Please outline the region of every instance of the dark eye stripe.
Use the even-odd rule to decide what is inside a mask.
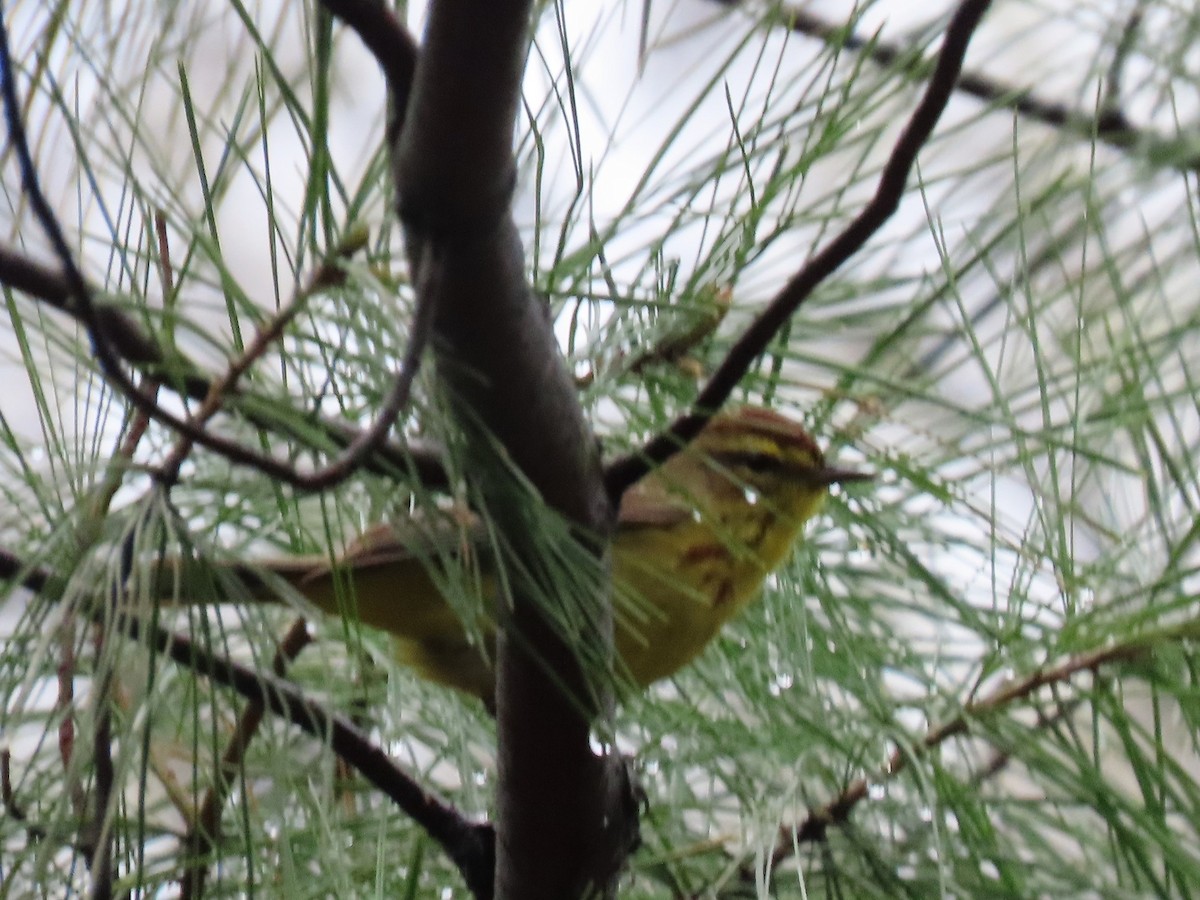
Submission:
[[[754,452],[732,452],[718,454],[715,459],[722,465],[728,468],[740,467],[758,473],[782,469],[787,465],[777,454]]]

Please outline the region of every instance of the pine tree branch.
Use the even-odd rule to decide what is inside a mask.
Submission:
[[[155,340],[120,308],[95,300],[93,307],[100,327],[123,360],[150,376],[159,375],[161,386],[189,399],[203,402],[213,389],[214,382],[183,355],[175,353],[168,357]],[[8,246],[0,244],[0,284],[19,291],[83,323],[81,309],[72,300],[67,278],[60,272]],[[448,477],[439,452],[434,448],[414,443],[401,444],[394,441],[383,441],[361,460],[363,468],[379,475],[390,476],[411,472],[426,486],[436,489],[448,487]],[[312,449],[324,452],[327,448],[314,446],[311,436],[270,414],[270,408],[278,404],[277,400],[239,391],[226,394],[232,410],[257,427],[293,440],[303,441]],[[314,416],[305,418],[305,428],[318,431],[333,447],[343,450],[363,440],[363,431],[344,422]],[[312,283],[330,283],[334,270],[328,262],[313,278]]]
[[[893,750],[886,764],[872,776],[855,779],[836,798],[813,810],[799,824],[783,826],[772,858],[776,863],[790,856],[795,845],[824,840],[828,828],[845,824],[853,811],[869,794],[871,785],[882,784],[895,778],[910,765],[950,739],[969,733],[972,723],[1000,712],[1016,703],[1025,700],[1044,687],[1069,683],[1078,674],[1145,658],[1159,648],[1170,644],[1190,642],[1200,639],[1200,619],[1156,630],[1072,656],[1056,664],[1004,682],[982,698],[965,703],[960,714],[931,729],[914,745]]]
[[[311,472],[301,472],[290,464],[207,430],[194,417],[182,418],[160,406],[155,392],[137,385],[127,372],[119,349],[110,339],[90,288],[76,262],[58,220],[43,193],[28,144],[16,94],[14,70],[10,58],[6,25],[0,20],[0,88],[8,132],[21,172],[23,190],[62,267],[69,296],[88,332],[97,361],[106,378],[138,412],[178,432],[189,441],[201,445],[234,463],[252,468],[277,481],[305,491],[327,490],[347,479],[382,442],[407,401],[433,322],[432,303],[420,299],[405,354],[387,397],[376,420],[330,463]],[[204,401],[208,418],[218,410],[223,384],[235,382],[240,371],[236,363],[224,380],[212,386]]]
[[[217,766],[212,783],[206,793],[183,841],[187,850],[185,870],[180,879],[180,895],[183,900],[199,900],[203,897],[209,869],[209,856],[215,848],[220,831],[221,813],[241,770],[246,753],[265,716],[266,708],[261,701],[250,699],[238,720]],[[313,639],[307,621],[301,618],[294,622],[278,645],[272,665],[275,675],[284,679],[288,666]]]
[[[614,511],[604,490],[596,447],[550,322],[526,280],[523,247],[510,210],[515,178],[512,138],[529,42],[530,0],[496,0],[485,5],[463,0],[435,0],[430,11],[403,128],[399,130],[394,159],[399,213],[405,229],[415,283],[426,281],[425,268],[437,267],[436,369],[463,433],[476,482],[490,517],[513,544],[514,571],[538,572],[544,548],[527,532],[518,506],[524,493],[513,473],[533,487],[547,505],[586,534],[609,535]],[[566,640],[534,599],[529,579],[519,579],[501,610],[497,650],[498,793],[496,897],[559,900],[606,888],[627,854],[630,817],[621,799],[620,765],[611,755],[596,757],[589,744],[591,719],[608,708],[609,701],[582,669],[575,638]],[[607,585],[596,583],[593,594],[569,597],[592,630],[582,639],[590,646],[611,647],[611,608]]]
[[[882,172],[874,197],[836,238],[801,267],[737,340],[692,404],[692,409],[637,452],[619,460],[607,467],[605,478],[610,497],[617,500],[625,490],[692,440],[726,401],[753,364],[816,288],[863,248],[866,243],[897,211],[918,152],[927,143],[953,92],[971,38],[990,5],[990,0],[963,0],[947,26],[938,58],[923,96],[900,135]]]
[[[332,15],[340,20],[355,33],[380,65],[392,97],[395,116],[392,127],[397,130],[402,126],[418,58],[418,48],[411,34],[388,8],[376,0],[320,0],[320,5]]]
[[[140,413],[175,430],[190,442],[202,445],[235,463],[254,468],[276,480],[308,492],[332,488],[366,464],[384,445],[390,428],[406,404],[433,318],[431,309],[418,305],[404,359],[376,421],[363,432],[334,427],[328,433],[341,439],[341,454],[328,465],[309,473],[209,431],[162,408],[153,393],[136,386],[124,369],[125,362],[146,366],[166,363],[160,348],[121,312],[99,304],[72,255],[59,223],[44,197],[26,139],[8,46],[7,26],[0,20],[0,86],[8,132],[19,164],[24,192],[63,269],[58,274],[6,248],[0,258],[0,281],[53,303],[78,319],[86,328],[102,373]],[[389,54],[384,68],[395,90],[400,89],[397,104],[403,108],[415,54],[411,40],[388,13],[374,3],[335,3],[363,27],[375,26],[370,36],[372,48]],[[223,380],[212,384],[181,357],[183,394],[204,401],[206,419],[220,410],[222,399],[256,355],[251,354],[236,362]],[[314,288],[341,279],[341,274],[327,264],[314,276]],[[279,316],[277,329],[269,331],[256,349],[261,353],[269,340],[276,339],[288,316]],[[403,453],[402,472],[411,457]],[[391,29],[382,26],[389,22],[396,26]]]
[[[1200,155],[1190,148],[1195,140],[1160,133],[1133,125],[1121,108],[1119,90],[1123,65],[1128,56],[1133,38],[1141,22],[1141,11],[1135,8],[1128,18],[1110,68],[1103,100],[1096,112],[1079,111],[1064,103],[1040,97],[1034,88],[1013,83],[979,71],[963,71],[956,85],[956,92],[973,97],[996,109],[1006,109],[1027,120],[1065,131],[1087,141],[1097,140],[1118,150],[1135,151],[1142,156],[1168,160],[1171,167],[1186,172],[1200,170]],[[781,25],[795,32],[821,41],[834,48],[863,53],[877,65],[897,72],[907,79],[918,81],[928,77],[934,65],[917,48],[860,34],[849,24],[832,21],[805,7],[793,5],[779,8],[774,14]],[[711,0],[721,6],[740,8],[749,5],[743,0]],[[1170,152],[1171,147],[1185,152]]]
[[[327,710],[289,681],[260,672],[209,651],[185,635],[175,633],[125,612],[113,616],[112,627],[134,641],[140,641],[188,670],[231,689],[253,703],[257,703],[327,745],[417,823],[439,844],[459,869],[471,890],[480,898],[491,897],[495,852],[492,826],[467,820],[448,802],[424,788],[347,717]],[[0,579],[13,581],[26,589],[53,597],[60,596],[67,582],[59,574],[42,567],[28,565],[11,552],[0,548]]]

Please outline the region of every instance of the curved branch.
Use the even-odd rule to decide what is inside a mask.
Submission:
[[[321,740],[327,740],[332,749],[431,835],[454,862],[476,896],[487,896],[478,889],[485,885],[490,894],[494,852],[491,826],[467,821],[451,804],[423,788],[347,717],[329,711],[306,696],[302,690],[286,680],[263,674],[203,649],[187,637],[147,624],[132,616],[120,616],[116,623],[130,639],[145,639],[151,647],[183,666],[234,690],[250,701],[260,703],[298,728]]]
[[[161,385],[189,399],[202,402],[212,390],[213,381],[200,373],[191,361],[181,356],[168,360],[157,343],[123,310],[102,302],[95,302],[94,310],[111,342],[125,361],[146,371],[169,367],[173,375]],[[62,272],[37,261],[9,246],[0,243],[0,283],[42,302],[82,323],[80,311],[72,301],[67,279]],[[385,441],[377,446],[363,461],[363,467],[381,476],[411,469],[423,484],[435,488],[448,486],[448,478],[439,453],[431,447]],[[237,402],[237,413],[255,426],[311,445],[311,440],[302,431],[253,408],[256,402],[268,403],[265,398],[238,391],[227,395]],[[318,429],[337,447],[345,448],[361,438],[362,431],[345,423],[322,417],[306,420],[306,427]]]
[[[371,428],[357,436],[332,463],[311,473],[301,473],[289,464],[208,431],[190,419],[183,419],[161,407],[155,396],[135,384],[124,369],[124,362],[118,345],[109,338],[104,317],[99,313],[91,290],[73,256],[60,225],[42,191],[21,118],[5,22],[0,19],[0,89],[9,136],[18,162],[25,194],[63,269],[65,296],[86,327],[102,373],[138,411],[237,464],[251,467],[270,477],[304,491],[326,490],[343,480],[361,464],[362,460],[382,443],[406,401],[431,329],[432,312],[420,301],[401,369],[395,377],[387,402]],[[216,386],[211,386],[204,400],[209,403]]]
[[[606,487],[615,501],[626,489],[693,439],[731,394],[756,359],[811,293],[843,264],[855,255],[898,209],[916,155],[929,138],[952,94],[970,40],[991,0],[964,0],[948,23],[940,53],[926,91],[895,144],[880,177],[874,197],[844,230],[800,269],[740,337],[695,400],[690,411],[637,452],[610,465],[606,472]]]
[[[159,383],[187,398],[203,402],[214,389],[214,383],[182,355],[168,360],[159,345],[123,310],[92,298],[92,310],[99,327],[121,359],[143,370],[172,369],[172,375]],[[377,438],[369,442],[363,431],[347,424],[322,417],[305,422],[308,426],[317,428],[335,445],[349,453],[349,448],[357,446],[354,455],[362,467],[381,475],[393,475],[398,471],[413,470],[422,483],[431,487],[445,487],[449,481],[438,452],[429,447],[400,444]],[[0,283],[40,301],[86,325],[81,307],[73,300],[69,277],[61,271],[52,268],[7,245],[0,244]],[[263,399],[254,395],[231,391],[225,394],[238,402],[238,413],[255,426],[311,444],[302,432],[254,408],[254,401]],[[313,285],[328,284],[337,271],[327,263],[314,276]]]
[[[60,225],[42,191],[27,141],[15,87],[15,72],[11,61],[6,24],[0,21],[0,87],[9,137],[19,165],[24,192],[36,218],[44,230],[63,268],[68,297],[78,309],[80,318],[85,325],[102,372],[139,412],[182,433],[235,461],[252,464],[269,475],[287,481],[293,474],[291,467],[228,440],[200,431],[184,420],[164,410],[154,397],[135,385],[124,370],[118,351],[108,337],[88,286],[71,253]]]
[[[332,462],[307,474],[292,469],[293,477],[288,483],[303,490],[314,491],[330,488],[350,477],[386,439],[388,433],[408,401],[424,350],[431,334],[436,294],[427,292],[427,296],[419,301],[412,324],[406,350],[386,400],[371,426],[356,436]],[[285,327],[300,311],[304,297],[330,280],[342,277],[335,268],[326,264],[318,270],[311,284],[259,331],[240,357],[230,364],[225,375],[212,384],[201,406],[187,421],[192,430],[183,436],[160,471],[160,480],[168,484],[174,483],[183,462],[193,445],[195,433],[201,432],[207,422],[221,410],[224,397],[236,390],[239,379],[282,335]]]
[[[402,128],[414,77],[419,52],[414,38],[393,13],[376,0],[320,0],[320,5],[354,32],[381,66],[390,92],[393,116],[389,124],[389,146]]]

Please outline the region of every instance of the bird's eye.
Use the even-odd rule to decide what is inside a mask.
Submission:
[[[779,458],[769,453],[749,453],[738,456],[737,464],[757,474],[773,471],[779,467]]]
[[[754,454],[750,459],[748,463],[749,467],[754,471],[759,472],[769,471],[778,468],[779,462],[778,458],[770,454]]]

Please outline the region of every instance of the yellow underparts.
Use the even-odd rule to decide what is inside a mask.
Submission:
[[[758,595],[766,576],[789,555],[804,522],[817,512],[825,494],[805,491],[783,507],[745,507],[733,523],[725,519],[717,526],[698,515],[672,525],[622,526],[613,542],[613,567],[616,651],[619,671],[641,687],[673,674],[696,658],[727,622]],[[450,586],[429,574],[433,562],[411,559],[405,564],[359,569],[350,585],[328,575],[295,584],[311,602],[329,613],[346,615],[392,634],[398,658],[425,678],[477,696],[489,704],[495,689],[491,647],[481,653],[479,643],[490,643],[490,631],[481,627],[482,640],[472,641],[443,593]],[[473,581],[486,599],[494,594],[493,579],[486,575]]]

